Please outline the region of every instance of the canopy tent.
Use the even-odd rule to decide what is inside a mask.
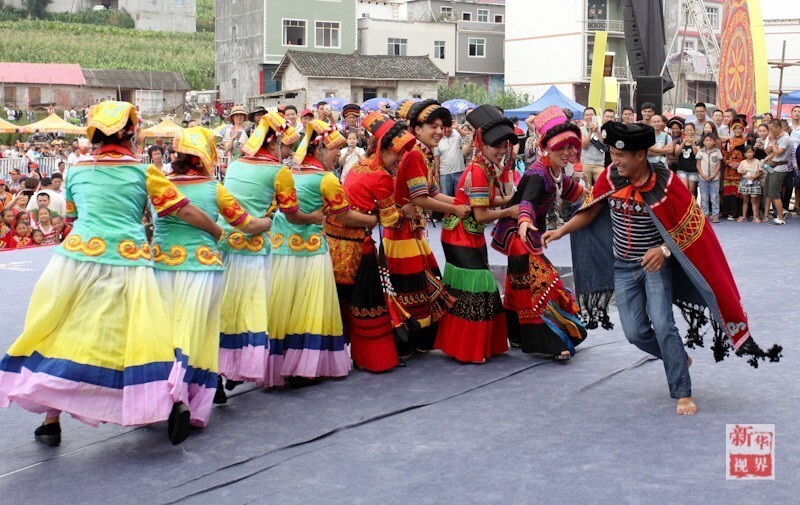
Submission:
[[[574,113],[574,119],[582,119],[585,106],[580,104],[569,98],[560,91],[553,85],[536,101],[522,108],[505,110],[503,114],[507,117],[515,117],[519,119],[525,119],[531,114],[537,114],[548,107],[554,105],[563,108],[568,108]]]
[[[781,96],[781,104],[800,104],[800,90],[786,94]]]
[[[0,134],[11,133],[15,133],[20,127],[0,118]]]
[[[68,134],[86,134],[86,128],[74,125],[64,120],[56,114],[54,113],[44,119],[18,128],[24,133],[30,134],[34,133],[38,130],[40,132],[51,133],[62,132]]]
[[[143,137],[175,137],[182,129],[179,125],[175,124],[171,119],[167,118],[160,123],[150,128],[143,129],[139,134]]]

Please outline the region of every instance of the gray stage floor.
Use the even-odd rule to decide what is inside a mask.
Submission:
[[[796,503],[800,480],[800,437],[796,415],[800,406],[798,356],[800,241],[800,219],[793,217],[785,227],[725,222],[715,226],[738,282],[756,339],[763,344],[781,343],[785,348],[783,361],[754,370],[744,360],[730,359],[715,365],[710,349],[691,351],[694,395],[701,411],[694,417],[675,416],[661,363],[650,359],[625,341],[619,325],[612,331],[593,331],[572,362],[562,365],[514,351],[481,365],[461,365],[436,352],[410,360],[407,367],[376,376],[355,370],[347,379],[298,390],[263,391],[240,387],[226,405],[214,409],[210,426],[175,448],[168,443],[165,424],[133,429],[108,426],[93,429],[65,416],[62,446],[50,449],[34,442],[32,432],[41,419],[15,406],[0,411],[0,503],[94,503],[353,504],[757,504]],[[739,482],[725,480],[725,424],[768,423],[776,426],[776,480]],[[51,253],[47,250],[0,253],[3,304],[0,343],[3,353],[20,331],[33,284]],[[549,258],[559,267],[570,267],[569,240],[562,240],[549,251]],[[437,229],[430,229],[430,241],[443,263]],[[501,266],[505,259],[492,251],[490,262]]]

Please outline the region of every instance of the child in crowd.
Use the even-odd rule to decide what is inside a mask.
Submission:
[[[699,184],[699,188],[701,200],[701,208],[705,215],[710,218],[712,223],[719,223],[720,201],[720,175],[723,157],[721,152],[716,146],[717,140],[714,134],[710,133],[704,133],[701,138],[703,148],[697,152],[696,157],[697,169],[700,179]]]
[[[27,247],[35,247],[43,245],[43,241],[44,235],[40,229],[33,229],[31,233],[31,238],[32,242]]]
[[[55,229],[57,233],[57,243],[63,242],[67,236],[68,236],[72,229],[72,228],[64,223],[63,217],[59,215],[54,215],[51,219],[52,224]]]
[[[340,182],[344,183],[346,177],[352,167],[356,165],[365,154],[364,149],[358,147],[359,138],[358,131],[350,129],[346,134],[347,147],[342,149],[338,160],[338,163],[341,168]]]
[[[763,169],[762,161],[755,159],[755,146],[749,143],[745,148],[744,159],[739,163],[738,172],[743,175],[739,187],[739,192],[743,197],[742,215],[736,221],[742,222],[746,221],[747,217],[749,203],[752,202],[753,212],[753,222],[757,223],[761,223],[760,214],[760,202],[761,188],[759,180],[764,172]]]
[[[11,208],[7,208],[2,210],[0,214],[0,247],[2,247],[2,243],[7,235],[12,232],[14,226],[15,218],[13,210]]]
[[[43,238],[42,245],[53,245],[58,244],[58,236],[57,232],[53,226],[51,220],[51,212],[46,208],[39,208],[37,212],[38,224],[33,227],[37,230],[42,232]]]
[[[6,237],[6,249],[14,249],[28,247],[32,242],[30,235],[30,225],[23,220],[17,220],[14,233],[10,234]]]

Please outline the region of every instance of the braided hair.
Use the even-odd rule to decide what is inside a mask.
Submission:
[[[394,138],[400,135],[407,130],[408,127],[404,121],[397,121],[384,135],[379,149],[390,149]],[[367,157],[372,156],[378,149],[377,142],[377,138],[373,134],[369,139],[365,153]]]

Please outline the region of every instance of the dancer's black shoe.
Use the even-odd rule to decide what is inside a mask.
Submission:
[[[215,393],[213,401],[214,404],[225,404],[227,401],[227,396],[223,384],[223,380],[221,376],[218,376],[216,392]]]
[[[55,422],[57,423],[43,424],[35,430],[35,439],[39,442],[51,447],[60,445],[61,439],[61,433],[60,422]]]
[[[173,445],[177,445],[183,442],[189,437],[191,429],[190,422],[190,412],[187,406],[183,402],[178,402],[174,404],[168,420],[168,436]]]

